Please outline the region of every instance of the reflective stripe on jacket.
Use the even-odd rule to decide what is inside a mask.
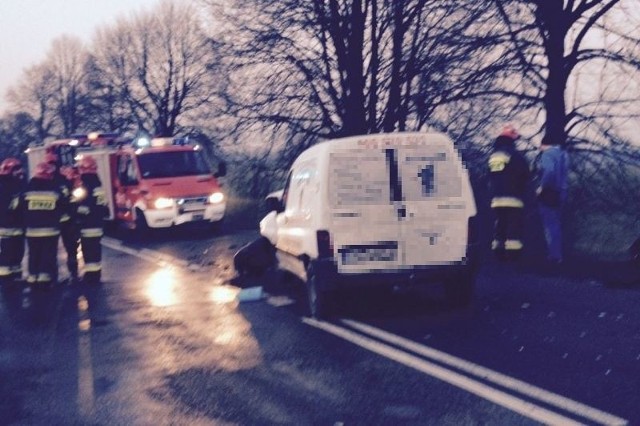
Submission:
[[[21,228],[0,228],[0,237],[12,237],[24,235],[24,230]]]
[[[68,213],[68,201],[62,193],[58,185],[52,180],[43,179],[34,177],[29,182],[26,189],[21,198],[21,210],[24,216],[24,223],[27,230],[27,236],[46,236],[51,235],[54,231],[58,232],[62,216]]]
[[[34,227],[32,228],[30,227],[26,229],[26,237],[50,237],[59,236],[60,232],[59,228],[47,227],[38,228]]]
[[[99,238],[103,236],[103,229],[101,228],[83,228],[79,231],[81,232],[81,237],[86,238]]]
[[[493,197],[491,203],[491,208],[509,207],[510,208],[523,208],[524,204],[522,200],[516,197]]]

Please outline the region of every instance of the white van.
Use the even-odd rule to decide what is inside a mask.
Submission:
[[[363,285],[375,286],[411,283],[444,282],[446,298],[457,305],[470,303],[473,292],[475,270],[471,220],[477,213],[468,173],[450,138],[440,133],[393,133],[351,137],[319,143],[303,152],[293,164],[275,209],[260,222],[261,234],[269,239],[277,249],[278,267],[297,276],[307,284],[310,315],[321,318],[330,314],[331,300],[335,291],[348,286]]]

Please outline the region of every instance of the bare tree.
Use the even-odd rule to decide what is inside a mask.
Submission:
[[[181,117],[207,104],[211,99],[213,77],[209,72],[208,67],[211,50],[195,9],[172,1],[163,1],[155,10],[135,15],[130,19],[121,18],[115,25],[100,30],[94,42],[94,63],[102,84],[103,94],[110,94],[126,102],[126,114],[130,114],[138,128],[159,135],[173,135],[179,130]]]
[[[506,52],[511,60],[518,65],[527,83],[517,95],[538,100],[544,114],[544,131],[556,144],[564,145],[568,137],[574,142],[586,139],[599,139],[608,138],[608,132],[586,132],[583,126],[587,121],[592,122],[598,115],[597,109],[606,117],[611,111],[611,102],[605,102],[604,98],[599,99],[598,108],[594,108],[594,104],[584,105],[567,102],[571,86],[579,85],[581,91],[594,89],[586,86],[594,83],[579,79],[577,71],[592,63],[608,64],[636,75],[640,69],[638,37],[622,34],[623,30],[605,19],[613,13],[624,14],[630,11],[633,3],[623,0],[574,0],[556,1],[534,0],[493,0],[506,26],[507,47]],[[615,43],[606,44],[601,41],[606,34],[619,34]],[[628,26],[627,30],[638,28],[637,24]]]
[[[53,41],[46,62],[52,73],[54,86],[51,95],[53,104],[57,113],[59,124],[58,134],[62,136],[70,135],[78,131],[85,118],[90,95],[87,89],[86,78],[87,53],[81,41],[77,37],[63,36]]]
[[[42,143],[47,137],[51,136],[54,128],[57,117],[55,107],[52,101],[52,93],[55,87],[54,78],[51,69],[44,64],[38,64],[27,69],[19,83],[8,91],[8,98],[11,109],[15,112],[21,112],[28,115],[31,119],[34,126],[33,143]]]
[[[25,150],[36,138],[36,129],[35,124],[31,116],[24,112],[20,112],[15,114],[5,114],[0,120],[0,158],[12,157],[16,157],[20,158]]]
[[[496,91],[491,88],[497,66],[491,49],[471,41],[468,37],[479,19],[488,13],[482,5],[467,1],[404,0],[400,1],[362,0],[327,0],[314,2],[250,0],[227,2],[208,0],[215,16],[223,18],[214,37],[218,53],[224,56],[223,64],[231,79],[224,92],[230,112],[238,118],[240,129],[250,128],[259,123],[272,128],[277,136],[286,140],[295,153],[319,139],[366,133],[448,126],[447,110],[440,107],[473,97],[492,96]],[[466,121],[482,122],[486,117],[483,113],[492,108],[485,108],[480,115],[469,114]]]
[[[89,98],[86,82],[86,74],[85,70],[87,57],[85,49],[79,39],[68,36],[61,36],[53,41],[45,59],[25,72],[19,84],[9,91],[9,99],[13,112],[23,112],[31,116],[36,126],[38,143],[51,136],[57,137],[70,135],[77,131],[85,119]]]

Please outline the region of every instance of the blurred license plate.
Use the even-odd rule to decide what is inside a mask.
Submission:
[[[192,219],[193,221],[202,220],[204,219],[204,215],[202,214],[192,214]]]
[[[350,265],[375,262],[393,262],[397,261],[398,251],[398,246],[397,242],[380,242],[380,243],[364,245],[354,245],[346,246],[338,250],[341,256],[343,265]]]

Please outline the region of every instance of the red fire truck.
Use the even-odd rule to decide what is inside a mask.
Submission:
[[[215,226],[224,218],[226,201],[217,179],[226,173],[225,163],[221,163],[217,172],[213,173],[200,145],[189,142],[188,138],[156,138],[138,137],[132,140],[124,140],[114,133],[90,133],[47,143],[43,146],[31,147],[27,150],[29,170],[35,170],[35,165],[42,160],[47,152],[56,153],[61,166],[72,165],[84,155],[91,155],[98,163],[98,174],[102,182],[109,203],[110,219],[130,229],[166,228],[191,222],[209,223]]]

